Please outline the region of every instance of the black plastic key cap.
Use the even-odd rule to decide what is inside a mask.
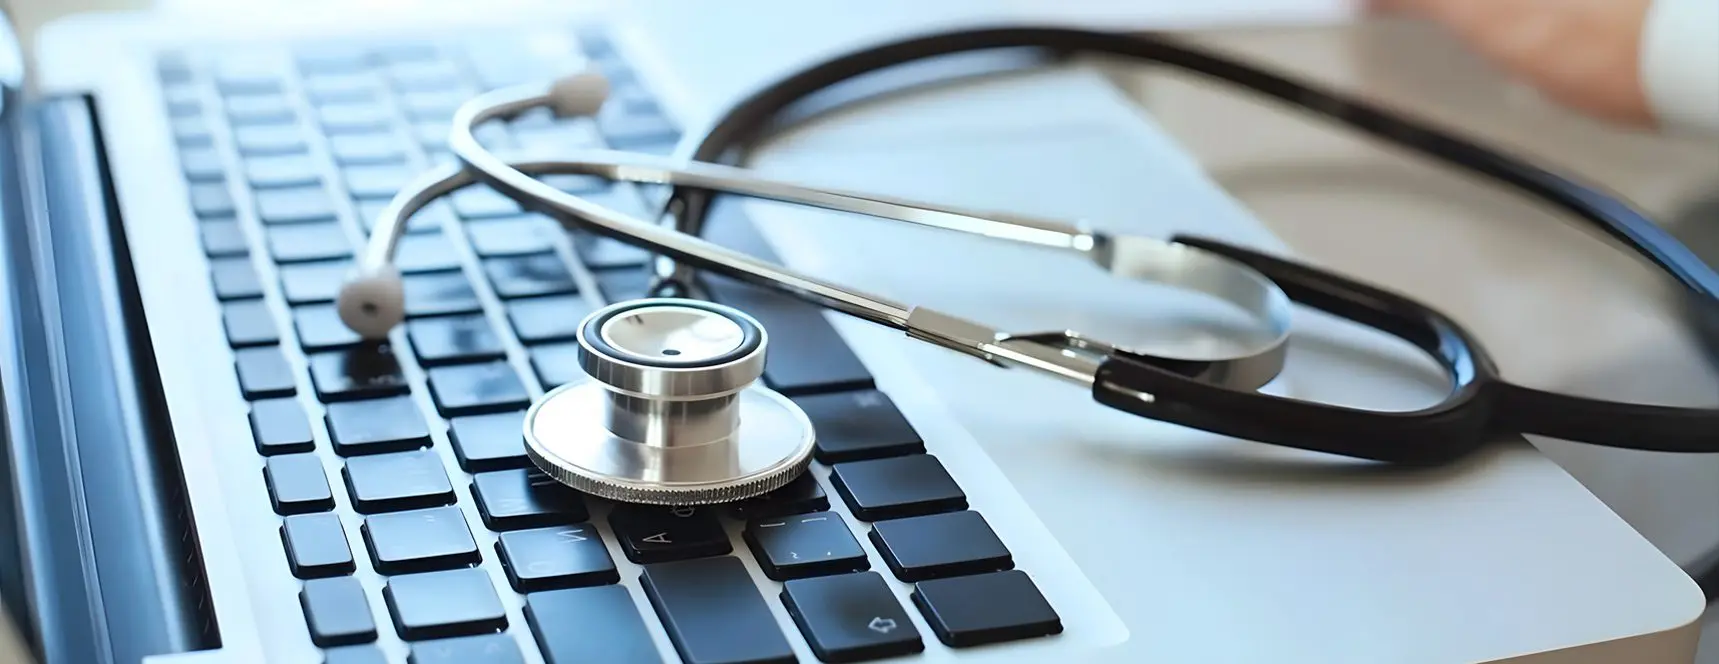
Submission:
[[[283,294],[289,303],[294,305],[333,302],[352,269],[353,263],[349,259],[319,262],[282,265],[279,270]]]
[[[270,226],[267,230],[270,254],[279,263],[303,262],[347,258],[352,255],[352,243],[339,223],[331,221],[312,222]]]
[[[602,662],[608,664],[657,664],[663,661],[641,616],[626,587],[617,584],[530,593],[525,599],[525,617],[547,664],[578,664],[586,662]]]
[[[235,221],[223,219],[200,221],[199,229],[201,242],[206,255],[212,257],[225,257],[244,256],[249,254],[249,247],[247,239]]]
[[[745,520],[779,518],[799,514],[829,510],[829,500],[823,489],[810,472],[804,472],[787,485],[763,495],[727,504],[729,512],[734,518]]]
[[[260,454],[267,456],[313,451],[314,443],[308,418],[300,404],[294,398],[274,398],[257,401],[250,404],[249,419],[257,449]]]
[[[510,364],[500,361],[438,367],[428,370],[428,382],[438,411],[445,417],[521,409],[529,405],[530,397],[517,373]]]
[[[624,269],[637,268],[643,266],[650,256],[649,252],[614,239],[600,236],[582,236],[576,246],[582,261],[593,270]]]
[[[230,302],[222,305],[224,323],[227,337],[234,348],[278,344],[279,337],[273,316],[263,300],[254,299]]]
[[[839,514],[821,512],[778,519],[760,519],[747,524],[743,537],[766,575],[776,581],[870,569],[865,553]]]
[[[903,581],[919,581],[932,578],[1006,570],[1013,568],[1012,555],[979,512],[961,511],[875,522],[868,536],[897,578]]]
[[[540,383],[547,389],[567,383],[585,375],[578,363],[578,345],[573,342],[562,343],[537,346],[530,349],[531,363]]]
[[[514,469],[474,474],[471,490],[481,517],[488,528],[495,531],[500,531],[573,524],[585,521],[590,517],[582,494],[535,470]]]
[[[594,276],[597,282],[598,289],[604,300],[609,303],[619,302],[646,297],[652,281],[650,274],[644,270],[634,269],[616,269],[596,272]]]
[[[508,316],[516,334],[524,344],[574,339],[580,322],[594,309],[583,297],[567,295],[561,296],[540,297],[515,300],[507,303]]]
[[[406,451],[430,445],[431,441],[425,418],[416,404],[409,396],[399,396],[390,398],[332,403],[327,406],[326,418],[331,440],[337,453],[343,456],[351,456]]]
[[[610,513],[609,521],[611,529],[619,541],[626,557],[636,563],[644,564],[729,554],[733,550],[728,537],[713,507],[672,507],[637,504],[620,504]]]
[[[273,456],[267,458],[264,469],[265,483],[269,491],[272,504],[277,514],[286,515],[332,510],[334,505],[331,489],[318,456],[308,453],[299,453]]]
[[[951,647],[966,647],[1060,634],[1063,628],[1060,618],[1028,575],[1019,569],[977,575],[952,577],[918,582],[912,595],[914,602],[941,642]]]
[[[224,176],[225,166],[221,160],[220,153],[208,146],[202,146],[182,149],[179,156],[182,169],[187,180],[194,182],[213,182],[222,180]]]
[[[317,110],[318,116],[324,130],[330,134],[353,132],[372,132],[386,129],[392,120],[390,110],[386,107],[379,104],[367,102],[335,102],[319,105]]]
[[[486,186],[470,186],[455,192],[452,196],[452,203],[456,213],[467,219],[472,219],[515,215],[522,212],[522,208],[514,201]],[[542,218],[548,224],[547,218]]]
[[[384,575],[423,572],[475,565],[481,562],[481,556],[460,509],[456,507],[438,507],[427,509],[371,515],[365,518],[362,533],[376,571]]]
[[[923,640],[911,619],[882,576],[875,572],[868,571],[840,575],[796,580],[785,583],[781,595],[782,602],[819,660],[830,663],[863,661],[915,654],[924,651]]]
[[[320,664],[389,664],[384,652],[373,644],[363,644],[331,648],[324,651],[324,659]]]
[[[197,183],[190,186],[191,205],[195,214],[202,219],[232,217],[236,212],[235,204],[225,182],[212,182],[210,183]]]
[[[857,519],[873,521],[967,509],[966,496],[937,458],[927,453],[851,462],[834,465],[830,476],[832,484]]]
[[[439,456],[427,449],[349,458],[343,470],[346,487],[356,510],[366,514],[426,508],[452,504],[455,497]]]
[[[526,458],[523,440],[523,428],[524,410],[457,417],[449,422],[449,438],[461,467],[469,472],[476,473],[529,467],[532,463]]]
[[[762,664],[791,663],[795,661],[793,651],[744,565],[738,558],[723,556],[646,566],[641,576],[641,583],[668,635],[686,664],[729,663],[741,662]]]
[[[253,156],[245,160],[246,179],[253,188],[260,189],[313,186],[321,182],[319,163],[308,153]]]
[[[335,213],[332,201],[324,188],[319,185],[264,190],[256,192],[255,200],[258,217],[263,223],[273,225],[335,220]]]
[[[375,641],[378,636],[363,586],[353,575],[306,580],[300,594],[300,602],[305,615],[313,643],[321,647],[361,644]]]
[[[395,259],[395,267],[403,273],[435,272],[439,271],[456,270],[461,266],[460,256],[450,241],[444,235],[419,233],[403,236],[398,243]]]
[[[499,536],[496,546],[503,566],[514,589],[522,593],[573,587],[618,583],[619,576],[613,561],[597,530],[589,524],[506,532]]]
[[[293,575],[302,579],[320,578],[354,573],[355,564],[339,515],[329,512],[311,514],[302,514],[284,517],[281,529],[283,544]]]
[[[337,310],[333,304],[317,304],[295,307],[293,311],[294,325],[301,347],[309,351],[351,347],[360,343],[363,339],[341,320]]]
[[[924,444],[918,433],[897,408],[889,397],[879,390],[864,390],[802,396],[794,399],[812,421],[817,432],[816,459],[826,464],[925,452]]]
[[[243,348],[235,351],[235,367],[244,398],[252,400],[293,395],[296,391],[295,376],[279,345],[265,346]]]
[[[402,278],[407,317],[416,317],[464,313],[475,313],[481,311],[481,303],[464,273],[455,271],[407,275]]]
[[[506,634],[483,634],[411,643],[408,664],[525,664],[524,656],[515,638]]]
[[[509,299],[515,298],[570,293],[576,292],[577,286],[570,271],[557,254],[543,253],[534,255],[494,258],[485,262],[485,269],[498,296]]]
[[[500,339],[485,316],[478,314],[415,319],[407,323],[408,336],[414,352],[420,363],[425,366],[434,366],[502,359],[505,355]]]
[[[234,139],[240,153],[248,157],[291,154],[306,152],[308,147],[304,137],[296,124],[280,124],[239,126],[234,129]]]
[[[406,154],[400,140],[394,134],[386,132],[370,133],[338,134],[330,137],[330,149],[337,161],[342,164],[371,164],[404,162]]]
[[[769,386],[791,396],[811,393],[866,389],[875,387],[870,372],[853,353],[817,307],[795,300],[788,296],[711,278],[709,288],[713,300],[746,312],[772,332],[771,353],[766,360],[764,379]]]
[[[439,200],[422,209],[407,220],[407,234],[438,233],[452,217],[451,208],[446,201]],[[389,201],[388,199],[372,199],[356,201],[357,212],[367,232],[373,231]]]
[[[401,189],[405,187],[416,174],[412,169],[403,164],[376,164],[372,165],[353,165],[342,169],[344,179],[349,195],[355,198],[390,198]]]
[[[313,383],[319,399],[326,403],[385,397],[408,394],[409,387],[398,359],[389,343],[365,343],[342,349],[315,353],[309,356],[308,361]]]
[[[228,116],[234,125],[264,124],[278,124],[292,121],[296,115],[292,106],[285,96],[278,94],[249,93],[230,96],[226,99]],[[260,86],[256,88],[246,88],[247,92],[263,90]],[[278,85],[272,85],[269,90],[278,90]]]
[[[478,568],[470,568],[393,576],[387,582],[383,593],[401,638],[409,640],[435,639],[495,632],[506,629],[507,621],[503,606],[487,572]]]
[[[555,236],[563,231],[553,220],[540,215],[530,214],[501,218],[473,220],[465,225],[467,234],[474,249],[479,255],[486,258],[553,252]]]

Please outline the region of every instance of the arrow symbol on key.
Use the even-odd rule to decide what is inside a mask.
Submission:
[[[892,631],[897,627],[897,623],[893,619],[881,617],[874,617],[868,624],[868,628],[879,633],[888,633]]]

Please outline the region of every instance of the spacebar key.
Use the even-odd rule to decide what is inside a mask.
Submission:
[[[737,557],[725,556],[647,565],[641,576],[642,585],[675,648],[686,664],[770,664],[795,662],[795,656],[769,607],[741,561]]]

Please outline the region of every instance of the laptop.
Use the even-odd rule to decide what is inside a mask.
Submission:
[[[801,405],[818,429],[818,457],[805,477],[762,499],[691,510],[615,504],[556,485],[530,466],[519,436],[521,414],[537,394],[579,376],[571,334],[585,312],[644,293],[643,251],[561,229],[483,187],[464,190],[413,218],[400,252],[410,319],[384,344],[363,344],[337,321],[330,302],[380,208],[404,182],[448,154],[447,119],[474,92],[594,65],[614,82],[613,100],[593,119],[527,115],[479,132],[489,145],[596,145],[666,154],[738,95],[825,56],[906,33],[1011,19],[994,4],[750,2],[482,8],[475,3],[177,16],[124,14],[72,17],[42,31],[29,78],[14,77],[7,107],[5,245],[7,479],[17,503],[5,602],[41,662],[277,664],[665,662],[1258,662],[1687,661],[1703,602],[1685,574],[1528,445],[1508,443],[1462,467],[1401,474],[1209,436],[1108,411],[1079,390],[1041,376],[1001,370],[769,292],[711,278],[709,297],[755,315],[773,336],[764,382]],[[1154,236],[1188,228],[1289,252],[1095,67],[997,54],[905,72],[904,77],[967,73],[947,85],[905,88],[835,112],[809,113],[751,154],[750,165],[781,177],[1067,219]],[[1064,329],[1173,352],[1215,343],[1183,321],[1203,303],[1106,279],[1064,257],[789,206],[723,199],[708,229],[711,240],[898,301],[934,306],[1008,329]],[[1439,390],[1405,350],[1335,322],[1307,316],[1289,374],[1268,389],[1372,407],[1411,407]],[[645,215],[661,191],[575,180],[568,190]]]

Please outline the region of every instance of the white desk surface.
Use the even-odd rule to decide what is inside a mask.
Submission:
[[[1443,171],[1381,151],[1352,138],[1239,97],[1154,74],[1118,73],[1119,78],[1165,126],[1197,153],[1217,179],[1306,256],[1428,300],[1466,322],[1488,343],[1509,377],[1528,384],[1604,397],[1687,405],[1710,405],[1719,399],[1719,375],[1703,366],[1665,301],[1663,284],[1641,265],[1561,222],[1555,215]],[[1670,220],[1700,200],[1719,198],[1719,142],[1658,137],[1603,126],[1557,108],[1510,84],[1447,38],[1417,26],[1371,24],[1210,32],[1210,41],[1397,104],[1586,176],[1628,197],[1661,219]],[[1719,522],[1710,506],[1719,503],[1719,459],[1608,452],[1554,441],[1535,441],[1675,561],[1686,563],[1719,543]],[[74,10],[145,6],[145,0],[14,0],[8,5],[26,40],[34,25]],[[1719,648],[1709,644],[1699,661],[1719,663]]]

